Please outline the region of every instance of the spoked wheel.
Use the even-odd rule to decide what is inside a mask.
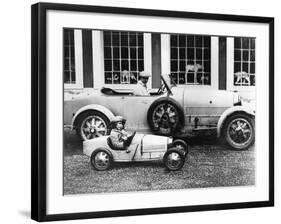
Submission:
[[[181,169],[183,166],[185,161],[185,157],[182,151],[176,148],[171,148],[173,149],[169,149],[165,154],[163,160],[164,164],[168,170],[173,171],[175,171]]]
[[[87,140],[106,135],[109,123],[109,122],[108,118],[101,113],[100,113],[96,111],[91,111],[86,113],[85,113],[80,116],[77,127],[77,132],[81,139],[83,140]]]
[[[110,153],[103,149],[99,149],[95,151],[94,151],[91,157],[91,164],[95,169],[99,171],[103,171],[109,169],[111,167],[112,163],[112,157]]]
[[[164,135],[172,135],[178,130],[180,126],[183,122],[183,114],[176,102],[175,102],[171,100],[164,100],[156,102],[152,104],[148,112],[148,122],[153,132]]]
[[[224,134],[226,142],[233,148],[237,150],[242,150],[246,149],[251,146],[254,142],[255,136],[255,131],[254,120],[250,116],[242,114],[236,114],[238,115],[234,115],[227,119],[224,130]]]
[[[181,152],[184,152],[185,156],[186,157],[188,153],[188,147],[186,143],[184,143],[186,142],[180,139],[175,140],[172,144],[173,146],[174,147],[178,149],[183,151]]]

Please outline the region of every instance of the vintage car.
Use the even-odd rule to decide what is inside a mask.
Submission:
[[[185,159],[188,153],[188,149],[186,143],[180,139],[173,141],[172,138],[162,136],[154,135],[136,134],[132,140],[131,144],[128,146],[129,152],[126,150],[115,149],[109,136],[104,136],[84,141],[83,144],[83,150],[84,154],[90,157],[90,162],[93,167],[97,170],[101,171],[106,170],[110,168],[113,162],[124,162],[147,161],[160,161],[162,160],[167,169],[171,171],[175,171],[181,169],[185,163]]]
[[[255,106],[242,100],[237,92],[211,89],[206,87],[202,88],[196,88],[193,86],[188,86],[184,88],[175,86],[170,87],[162,76],[162,84],[158,91],[153,93],[149,96],[133,96],[132,91],[116,90],[109,88],[104,88],[85,93],[74,95],[64,100],[64,125],[76,130],[79,136],[84,140],[90,139],[108,134],[109,125],[112,118],[116,115],[121,115],[127,119],[127,130],[136,130],[142,133],[151,133],[178,138],[188,137],[200,134],[202,135],[215,133],[217,137],[221,138],[233,148],[239,150],[246,149],[253,144],[255,137]]]

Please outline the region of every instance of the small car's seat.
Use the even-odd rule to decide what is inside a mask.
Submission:
[[[107,138],[107,143],[110,148],[114,150],[120,150],[118,151],[122,150],[126,150],[123,148],[115,147],[113,144],[111,139],[110,136]]]

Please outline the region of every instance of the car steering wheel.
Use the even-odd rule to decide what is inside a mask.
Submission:
[[[157,95],[159,95],[165,92],[166,87],[164,83],[159,87],[159,88],[157,92]]]

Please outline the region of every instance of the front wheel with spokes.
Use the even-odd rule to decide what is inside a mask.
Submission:
[[[240,150],[244,150],[248,148],[254,143],[255,135],[255,129],[254,120],[251,116],[244,114],[237,114],[230,116],[226,121],[224,127],[224,136],[226,141],[233,149]]]

